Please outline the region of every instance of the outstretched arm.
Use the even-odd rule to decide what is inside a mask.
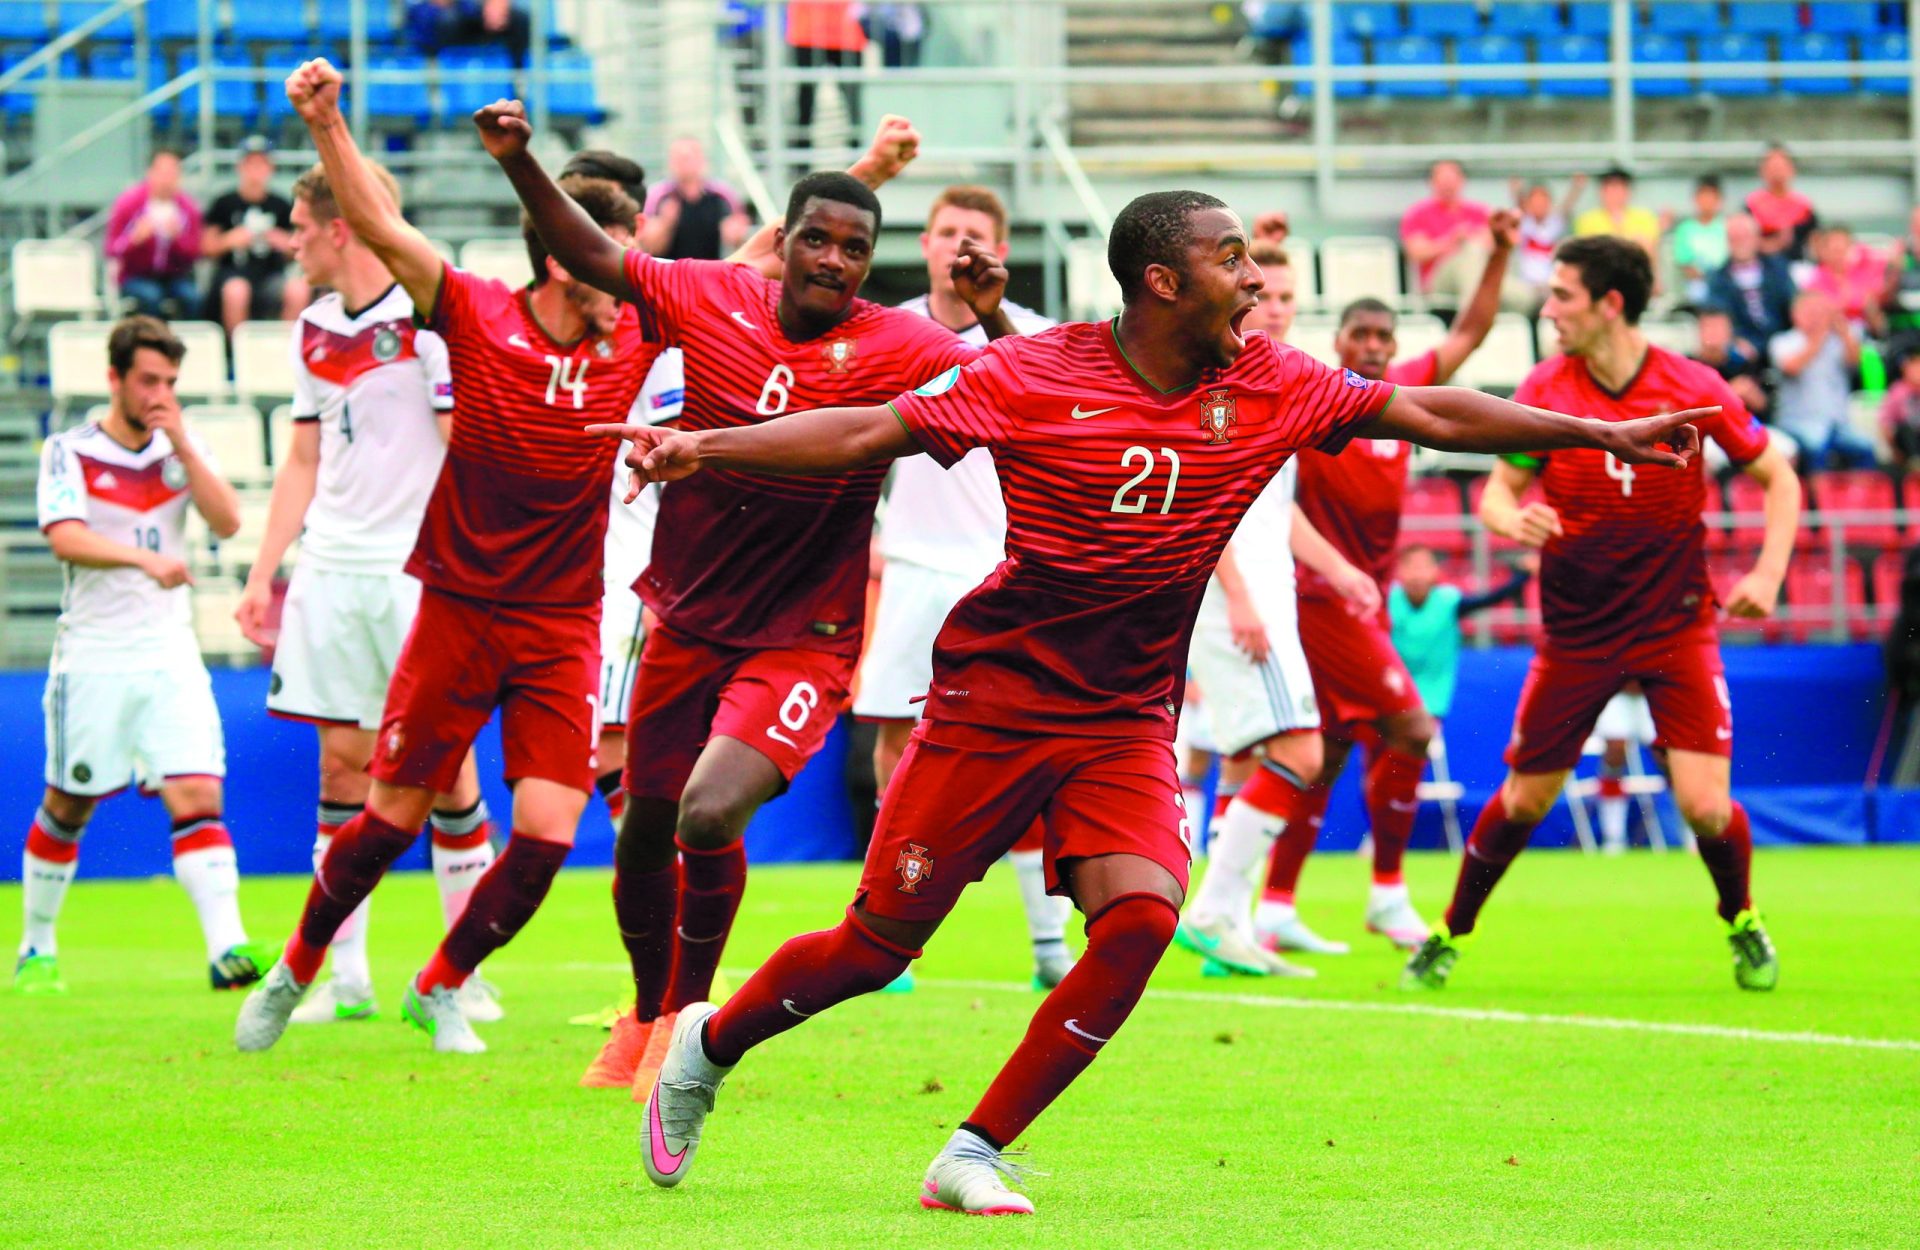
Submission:
[[[1445,383],[1484,341],[1498,313],[1503,285],[1512,251],[1518,241],[1519,216],[1511,210],[1501,209],[1493,213],[1489,221],[1492,248],[1477,287],[1466,306],[1456,319],[1450,332],[1435,350],[1437,364],[1435,383]]]
[[[438,295],[444,263],[427,238],[408,222],[372,174],[339,108],[342,74],[324,58],[303,63],[286,81],[286,95],[311,132],[341,214],[352,231],[379,259],[410,296],[417,310],[432,310]]]
[[[626,251],[554,182],[527,148],[532,131],[520,101],[503,99],[478,110],[473,117],[484,147],[503,169],[551,257],[576,278],[627,303],[641,303],[626,276]]]
[[[741,469],[765,473],[802,476],[833,475],[919,453],[922,449],[889,404],[871,407],[817,409],[743,427],[688,432],[647,425],[599,424],[586,426],[587,434],[629,440],[632,445],[625,461],[632,471],[628,502],[637,496],[644,483],[680,480],[704,468]]]
[[[1699,450],[1699,434],[1690,423],[1718,413],[1718,405],[1620,422],[1581,418],[1532,407],[1460,387],[1400,387],[1380,414],[1353,428],[1357,437],[1398,438],[1439,450],[1493,453],[1519,453],[1585,447],[1607,451],[1624,463],[1685,467]]]

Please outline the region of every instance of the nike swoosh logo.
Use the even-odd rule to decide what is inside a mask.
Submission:
[[[748,321],[743,313],[739,311],[732,311],[728,315],[744,328],[757,331],[759,327]]]
[[[796,1017],[803,1019],[810,1018],[812,1013],[803,1012],[795,1006],[790,998],[782,998],[782,1006],[790,1013]]]
[[[1087,410],[1083,410],[1076,404],[1070,414],[1073,420],[1084,420],[1117,410],[1118,406]]]
[[[1098,1044],[1102,1044],[1111,1039],[1094,1035],[1078,1027],[1077,1018],[1071,1018],[1064,1022],[1064,1027],[1070,1032],[1082,1038]]]
[[[1716,728],[1716,739],[1721,741],[1730,740],[1732,735],[1730,729]]]
[[[1387,805],[1391,810],[1402,812],[1416,812],[1419,807],[1419,802],[1404,802],[1388,800]]]
[[[517,334],[510,334],[507,341],[511,345],[531,350],[531,344],[521,336]]]
[[[668,1151],[664,1138],[664,1132],[659,1118],[656,1094],[650,1094],[647,1106],[647,1117],[651,1160],[656,1171],[664,1175],[672,1175],[683,1163],[688,1147],[683,1145],[679,1152]]]

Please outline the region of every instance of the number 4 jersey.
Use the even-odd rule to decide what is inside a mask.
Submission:
[[[580,606],[600,603],[610,484],[620,445],[584,434],[586,424],[623,422],[662,345],[647,333],[632,307],[624,307],[614,331],[563,344],[549,337],[528,305],[531,288],[513,289],[448,266],[428,325],[445,339],[456,385],[456,409],[451,440],[406,570],[429,586],[462,597],[514,604]]]

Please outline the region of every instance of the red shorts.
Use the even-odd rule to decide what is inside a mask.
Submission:
[[[904,921],[937,921],[952,909],[962,891],[1023,838],[1037,819],[1043,826],[1048,891],[1061,894],[1058,870],[1061,861],[1112,854],[1142,855],[1166,868],[1186,888],[1192,833],[1171,744],[1161,738],[1044,736],[922,720],[882,800],[856,899],[874,914]]]
[[[701,751],[712,737],[735,738],[765,755],[789,783],[824,743],[844,704],[855,658],[805,648],[755,649],[726,646],[685,635],[662,623],[646,635],[628,716],[624,787],[630,796],[678,801]]]
[[[1557,656],[1544,649],[1533,658],[1516,713],[1513,734],[1505,759],[1519,773],[1553,773],[1573,768],[1605,704],[1629,682],[1638,680],[1647,698],[1657,732],[1654,747],[1731,756],[1732,710],[1717,638],[1710,632],[1691,631],[1633,645],[1621,655],[1601,660]]]
[[[1301,642],[1309,663],[1322,720],[1331,735],[1351,740],[1351,733],[1338,733],[1343,727],[1374,723],[1397,715],[1423,710],[1421,697],[1392,642],[1389,625],[1384,615],[1370,619],[1356,619],[1339,600],[1303,597],[1299,601]]]
[[[451,790],[473,741],[497,707],[501,712],[506,781],[537,778],[590,792],[594,778],[594,752],[598,734],[599,604],[565,607],[498,604],[463,598],[430,588],[423,590],[417,615],[395,666],[369,771],[374,778],[391,784]]]

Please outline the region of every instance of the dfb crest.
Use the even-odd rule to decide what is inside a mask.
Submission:
[[[917,895],[921,884],[931,880],[933,873],[933,862],[924,846],[910,843],[906,850],[900,853],[896,862],[896,870],[901,880],[898,891],[911,895]]]
[[[1207,443],[1212,444],[1224,444],[1229,441],[1231,428],[1237,421],[1236,401],[1227,387],[1211,389],[1200,397],[1200,426],[1208,434]]]

